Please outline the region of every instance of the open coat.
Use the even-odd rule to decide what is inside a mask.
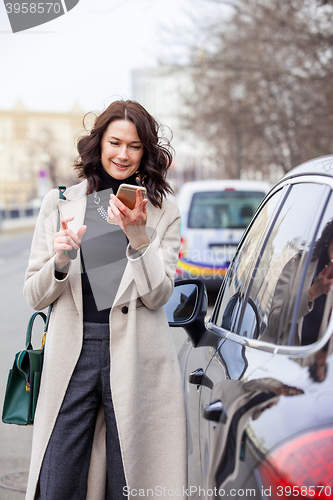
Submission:
[[[127,264],[110,313],[110,378],[112,395],[127,486],[126,495],[130,498],[141,496],[179,499],[186,484],[186,422],[181,378],[176,351],[169,330],[163,306],[168,300],[172,292],[179,247],[179,213],[176,204],[169,200],[165,200],[161,209],[155,208],[149,201],[147,205],[147,227],[152,229],[154,233],[148,248],[140,257],[127,248]],[[35,419],[31,461],[26,500],[34,500],[44,454],[70,379],[80,354],[83,338],[83,322],[80,256],[70,262],[69,272],[63,280],[57,280],[54,273],[55,267],[54,236],[57,229],[58,211],[62,217],[73,216],[74,220],[68,224],[75,232],[83,224],[86,206],[87,180],[69,188],[65,192],[66,200],[58,200],[58,190],[53,190],[44,198],[36,226],[24,287],[24,294],[29,304],[35,309],[43,309],[53,302],[53,307],[46,341],[43,373]],[[87,500],[104,500],[106,471],[105,448],[105,425],[102,406],[98,415],[90,464]]]

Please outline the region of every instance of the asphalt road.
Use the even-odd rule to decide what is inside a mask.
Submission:
[[[1,340],[0,359],[0,391],[1,411],[8,374],[13,362],[15,353],[24,348],[26,331],[28,320],[31,314],[31,309],[25,301],[22,291],[24,276],[27,265],[32,234],[23,232],[8,235],[0,234],[0,311],[1,325],[0,336]],[[11,473],[28,471],[29,465],[32,432],[32,428],[5,424],[0,422],[0,477]],[[7,489],[0,487],[0,500],[24,500],[24,493]],[[21,476],[16,477],[18,481]]]
[[[13,234],[0,233],[0,312],[1,324],[0,337],[1,341],[0,358],[0,398],[1,410],[9,370],[13,363],[15,353],[24,348],[27,324],[32,312],[30,306],[26,303],[22,293],[24,277],[27,266],[32,236],[31,231],[23,231]],[[27,472],[29,467],[32,433],[32,427],[25,427],[5,424],[0,421],[0,482],[8,484],[12,487],[18,486],[26,480],[26,475],[21,473]],[[6,489],[0,486],[0,500],[23,500],[25,496],[23,492]],[[180,328],[171,329],[177,352],[186,337],[184,330]],[[33,346],[37,348],[40,344],[42,329],[42,321],[37,317],[35,333],[33,337]],[[8,483],[11,477],[12,482]]]

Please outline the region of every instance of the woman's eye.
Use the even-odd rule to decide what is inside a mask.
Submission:
[[[118,146],[118,144],[119,143],[115,142],[110,141],[110,144],[113,146]]]
[[[132,149],[138,150],[142,147],[139,146],[136,146],[132,145],[132,147],[131,145]]]

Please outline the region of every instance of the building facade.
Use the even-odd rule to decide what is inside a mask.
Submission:
[[[76,176],[72,166],[77,153],[75,145],[77,137],[84,132],[83,121],[84,111],[77,106],[68,112],[47,112],[27,110],[19,101],[12,110],[0,110],[0,207],[5,208],[10,208],[34,202],[38,204],[38,200],[42,199],[48,190],[58,185],[68,185],[76,182]]]

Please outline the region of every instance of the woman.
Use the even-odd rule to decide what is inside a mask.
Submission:
[[[180,240],[179,231],[180,221],[177,205],[164,198],[171,189],[165,178],[172,159],[170,152],[160,144],[157,123],[142,106],[132,101],[118,101],[111,104],[96,120],[91,132],[79,140],[76,168],[83,181],[65,191],[66,200],[58,200],[58,190],[52,190],[44,199],[36,226],[24,288],[25,297],[34,309],[42,309],[53,303],[46,343],[42,382],[36,411],[31,463],[26,499],[56,500],[113,499],[141,496],[179,498],[186,483],[185,415],[179,366],[163,307],[172,293]],[[147,190],[146,200],[137,189],[135,207],[131,211],[113,195],[122,182],[135,185],[137,177]],[[57,231],[58,211],[63,229]],[[77,257],[71,260],[72,252],[77,250]],[[107,217],[118,225],[107,224]]]

